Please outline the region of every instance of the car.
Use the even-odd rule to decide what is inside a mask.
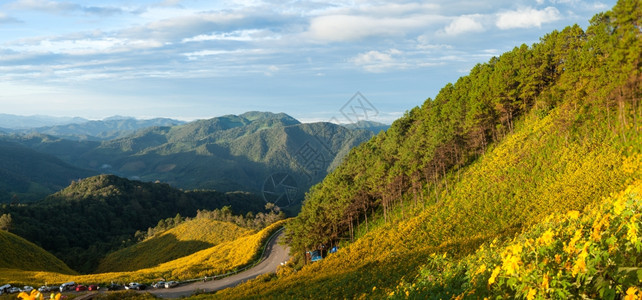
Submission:
[[[87,287],[83,285],[77,285],[75,289],[77,291],[83,291],[87,290]]]
[[[31,286],[24,286],[22,290],[23,291],[27,293],[29,293],[33,290],[35,289]]]
[[[7,292],[12,286],[9,284],[4,284],[6,285],[0,286],[0,294],[7,293]]]
[[[43,292],[47,292],[52,291],[52,288],[48,286],[42,286],[37,289],[37,290],[42,293]]]
[[[176,287],[179,283],[175,281],[170,281],[165,283],[165,288],[171,288]]]
[[[167,282],[164,281],[160,281],[158,282],[153,284],[152,287],[156,289],[160,288],[164,288],[165,287],[165,283]]]
[[[73,290],[75,288],[76,284],[76,283],[72,281],[73,282],[62,283],[64,284],[60,285],[59,290],[61,292],[63,292],[67,290]]]
[[[10,294],[22,292],[22,290],[16,287],[12,287],[10,288],[6,291]]]
[[[89,285],[88,288],[89,291],[96,291],[100,288],[96,285]]]
[[[113,283],[106,287],[107,292],[108,291],[113,291],[122,289],[123,287],[120,285]]]
[[[125,286],[126,291],[127,290],[143,290],[147,287],[144,285],[139,283],[133,282],[132,282]]]

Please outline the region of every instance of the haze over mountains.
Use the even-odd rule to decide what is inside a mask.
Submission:
[[[272,175],[289,178],[291,189],[282,205],[287,206],[300,201],[305,191],[320,180],[341,161],[351,148],[369,139],[375,130],[385,129],[385,125],[373,122],[356,124],[351,128],[329,123],[304,124],[287,115],[262,112],[249,112],[238,116],[231,115],[186,123],[181,121],[161,118],[145,120],[123,117],[114,117],[99,121],[90,121],[33,128],[15,129],[1,137],[3,142],[14,147],[28,147],[30,151],[14,150],[15,153],[29,153],[33,155],[46,155],[39,160],[55,161],[64,169],[74,169],[75,173],[56,174],[51,176],[31,176],[28,169],[7,169],[9,175],[0,180],[1,201],[8,202],[16,192],[27,200],[34,200],[62,188],[72,180],[96,174],[106,173],[144,181],[161,181],[177,187],[188,189],[214,189],[222,191],[249,191],[261,194]],[[22,180],[21,188],[15,191],[10,189],[10,182]],[[1,152],[0,161],[13,161],[8,152]],[[56,178],[58,184],[51,184],[47,178]],[[28,178],[33,178],[34,185],[30,187]],[[361,125],[371,130],[358,129]],[[267,185],[268,191],[276,187]],[[41,124],[38,117],[34,124]],[[50,168],[52,173],[59,168]]]

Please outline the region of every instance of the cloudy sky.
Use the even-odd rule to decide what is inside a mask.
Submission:
[[[532,44],[546,33],[576,23],[585,28],[593,14],[612,8],[616,0],[492,0],[372,1],[352,0],[313,1],[263,0],[212,1],[150,0],[142,1],[6,0],[0,2],[0,113],[27,115],[79,116],[96,119],[118,114],[139,117],[169,117],[187,120],[239,113],[251,110],[285,112],[304,121],[342,120],[347,103],[359,91],[371,106],[369,119],[390,122],[429,97],[434,97],[441,87],[467,73],[471,67],[523,43]]]

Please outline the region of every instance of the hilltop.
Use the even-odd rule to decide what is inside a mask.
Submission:
[[[640,123],[642,72],[642,36],[639,27],[642,17],[640,1],[619,1],[612,11],[595,15],[586,31],[576,25],[549,34],[532,46],[523,45],[472,69],[470,74],[443,88],[437,96],[410,110],[386,131],[351,151],[342,164],[310,191],[299,214],[289,225],[287,231],[294,253],[298,255],[288,271],[216,294],[218,298],[447,298],[515,297],[520,298],[612,298],[638,294],[639,275],[632,271],[640,269],[640,219],[637,213],[639,184],[627,187],[642,176],[642,127]],[[301,253],[318,249],[327,257],[312,264]],[[335,255],[325,252],[336,244],[341,247]]]
[[[339,125],[328,123],[303,124],[285,113],[250,112],[240,115],[229,115],[172,126],[155,126],[143,128],[129,134],[120,131],[110,134],[116,138],[100,141],[90,140],[71,140],[61,137],[38,133],[9,135],[5,138],[43,153],[51,154],[76,167],[143,181],[160,181],[184,189],[212,189],[220,191],[246,191],[261,194],[267,189],[274,189],[265,185],[272,176],[287,176],[293,181],[290,185],[292,193],[287,195],[287,205],[292,215],[297,213],[304,194],[310,187],[322,180],[329,171],[336,167],[349,150],[372,137],[373,133],[367,130],[346,128]],[[125,122],[129,120],[113,120],[110,122]]]

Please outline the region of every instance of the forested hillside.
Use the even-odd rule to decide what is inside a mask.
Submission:
[[[73,180],[90,176],[97,174],[92,171],[75,167],[53,156],[40,153],[16,143],[10,142],[0,141],[0,203],[21,203],[30,202],[41,199],[69,185]]]
[[[641,223],[638,217],[625,216],[619,229],[606,226],[619,242],[622,228],[628,228],[629,244],[619,252],[613,252],[614,240],[602,235],[598,219],[609,221],[611,217],[592,217],[600,210],[591,210],[601,199],[622,190],[640,175],[642,143],[641,130],[642,66],[642,6],[639,0],[621,0],[611,11],[595,15],[586,31],[576,25],[549,34],[532,46],[523,45],[472,69],[470,74],[444,87],[436,97],[409,111],[387,131],[351,151],[342,164],[308,194],[301,212],[287,227],[291,245],[301,261],[305,250],[326,249],[338,244],[343,249],[296,272],[283,272],[272,281],[264,280],[219,293],[220,298],[249,297],[276,298],[285,296],[299,298],[417,297],[456,298],[495,295],[510,297],[597,297],[601,295],[623,296],[632,283],[621,270],[642,268],[640,247],[635,246]],[[556,231],[552,234],[564,239],[554,245],[567,249],[562,266],[551,267],[556,255],[545,256],[550,260],[529,262],[518,258],[517,244],[524,249],[529,245],[523,238],[510,242],[518,233],[570,211],[579,215],[584,223],[593,224],[593,243],[606,242],[608,256],[589,241],[570,249],[571,238]],[[494,262],[483,267],[460,260],[478,251],[483,254],[491,242]],[[623,198],[613,197],[604,204],[620,206]],[[571,243],[588,240],[584,230]],[[626,203],[635,206],[637,198],[633,192]],[[552,237],[549,233],[540,244],[547,244]],[[543,230],[535,227],[532,238]]]
[[[77,167],[144,181],[160,181],[183,189],[212,189],[225,192],[242,190],[261,194],[265,189],[265,183],[273,174],[287,174],[294,182],[290,202],[293,215],[297,213],[305,192],[313,185],[322,180],[328,172],[338,165],[351,148],[371,138],[373,132],[357,128],[349,129],[339,125],[328,123],[302,124],[297,120],[283,113],[249,112],[241,115],[230,115],[173,126],[158,126],[142,129],[124,137],[118,132],[111,134],[121,137],[100,142],[89,140],[72,140],[38,133],[7,136],[3,138],[21,144],[43,153],[53,155]],[[63,135],[76,125],[57,127],[50,129]],[[85,131],[92,131],[90,125]]]
[[[3,205],[0,209],[0,214],[11,214],[12,218],[11,232],[39,245],[64,261],[73,269],[83,272],[91,272],[98,264],[99,260],[109,252],[135,243],[134,234],[138,231],[144,231],[156,225],[160,220],[180,215],[186,217],[194,217],[199,209],[214,209],[229,206],[237,214],[263,211],[265,203],[263,199],[253,194],[236,192],[232,193],[223,193],[211,191],[192,191],[186,192],[173,188],[166,184],[131,181],[111,175],[101,175],[74,182],[67,188],[50,196],[43,201],[28,205]]]

